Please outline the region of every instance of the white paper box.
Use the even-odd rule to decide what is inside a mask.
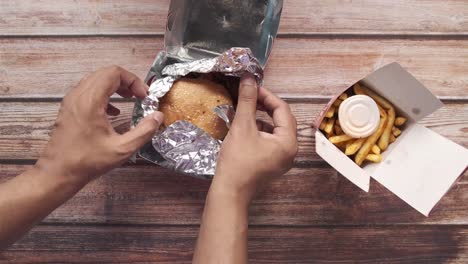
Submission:
[[[468,150],[457,144],[416,123],[444,105],[433,94],[397,63],[391,63],[358,82],[373,90],[393,103],[399,116],[403,115],[409,119],[402,133],[392,145],[382,154],[383,158],[382,162],[377,164],[365,164],[362,169],[357,165],[339,149],[329,142],[320,130],[316,130],[316,150],[319,155],[346,178],[365,191],[369,191],[370,178],[373,178],[414,208],[426,216],[446,193],[468,166]],[[322,112],[315,125],[317,129],[323,120],[326,112],[339,95],[336,96]]]

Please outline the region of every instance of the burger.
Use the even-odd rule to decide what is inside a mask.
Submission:
[[[233,100],[227,89],[222,85],[207,79],[181,79],[173,84],[171,89],[161,100],[159,110],[165,115],[164,126],[167,127],[177,121],[184,120],[193,124],[203,130],[216,139],[222,140],[226,137],[228,130],[226,123],[214,112],[214,108],[221,105],[228,105],[233,106]]]

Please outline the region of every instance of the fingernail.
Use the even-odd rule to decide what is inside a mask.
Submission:
[[[241,79],[241,84],[245,85],[256,86],[256,81],[255,77],[251,74],[249,73],[247,73],[243,75]]]
[[[159,123],[157,124],[162,124],[164,120],[164,114],[160,112],[159,113],[158,111],[153,114],[154,121],[155,120]]]
[[[149,95],[149,92],[150,86],[145,83],[144,82],[144,86],[146,94],[147,95]]]

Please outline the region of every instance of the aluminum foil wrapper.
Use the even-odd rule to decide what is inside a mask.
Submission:
[[[208,179],[214,177],[218,155],[222,142],[215,139],[201,129],[186,121],[178,121],[157,134],[152,138],[152,145],[158,157],[147,148],[139,152],[142,157],[164,167],[173,169],[179,172],[193,176]],[[254,75],[261,86],[263,78],[263,71],[261,65],[248,48],[231,48],[218,57],[210,59],[204,59],[182,63],[171,64],[162,69],[162,75],[153,80],[150,86],[148,97],[144,99],[134,113],[134,126],[143,117],[151,114],[159,109],[159,101],[172,87],[175,81],[191,73],[221,73],[227,76],[241,77],[244,73],[250,73]],[[212,110],[230,127],[235,114],[234,107],[226,105],[221,105]]]
[[[152,138],[152,142],[156,151],[162,154],[165,159],[169,162],[169,166],[177,171],[192,175],[214,175],[216,166],[216,162],[221,145],[218,141],[202,130],[189,122],[183,121],[177,121],[166,129],[161,133]]]
[[[193,72],[198,73],[208,73],[215,72],[222,73],[229,76],[241,77],[244,73],[249,72],[253,74],[259,81],[263,80],[263,71],[259,62],[248,48],[231,48],[223,53],[218,57],[211,59],[203,59],[186,63],[178,63],[165,67],[162,72],[163,75],[178,77],[186,75]]]
[[[230,128],[235,116],[235,110],[232,106],[228,105],[223,105],[215,107],[214,111],[222,120],[226,122],[227,127],[230,129]]]
[[[283,0],[190,0],[172,0],[169,9],[168,21],[165,33],[165,49],[172,57],[176,57],[184,61],[191,61],[218,56],[226,50],[232,47],[249,47],[262,66],[266,65],[275,40],[280,22],[283,4]]]

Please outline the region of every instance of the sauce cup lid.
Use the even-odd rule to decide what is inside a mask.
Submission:
[[[369,136],[376,132],[379,126],[380,120],[379,110],[376,102],[371,97],[364,95],[358,95],[350,97],[341,103],[338,113],[341,127],[345,134],[354,138],[364,138]]]

